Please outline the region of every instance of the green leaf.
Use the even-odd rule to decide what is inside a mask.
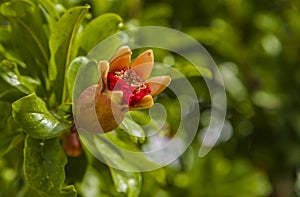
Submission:
[[[50,197],[55,196],[59,197],[61,196],[65,196],[69,197],[76,196],[76,192],[73,186],[62,187],[65,179],[65,175],[64,168],[67,162],[66,157],[60,145],[58,137],[56,138],[44,141],[38,140],[31,137],[27,136],[25,141],[24,154],[24,170],[25,178],[29,187],[33,189],[38,192],[41,196]]]
[[[85,175],[88,164],[87,158],[84,152],[79,156],[75,157],[68,157],[68,162],[65,168],[66,174],[66,182],[68,183],[81,182],[83,178]],[[77,173],[74,173],[75,172]]]
[[[99,79],[99,75],[98,68],[97,69],[98,62],[95,60],[91,60],[85,64],[82,64],[79,69],[77,73],[75,83],[73,87],[73,101],[76,101],[82,92],[88,87],[92,85],[97,84]]]
[[[201,67],[197,67],[191,64],[187,64],[183,65],[177,65],[175,66],[176,70],[180,72],[182,74],[187,77],[200,76],[206,77],[208,79],[213,79],[213,74],[211,70],[210,69],[203,66]]]
[[[67,76],[68,87],[69,95],[70,99],[69,97],[70,100],[72,97],[74,85],[77,73],[79,69],[82,65],[86,65],[87,64],[89,60],[85,57],[78,57],[74,59],[69,66]]]
[[[54,27],[55,29],[55,23],[59,20],[60,16],[59,12],[56,6],[58,5],[54,2],[49,0],[31,0],[33,1],[40,6],[44,16],[45,16],[46,19],[50,29],[51,31]]]
[[[67,97],[67,83],[65,79],[69,64],[76,55],[77,54],[77,50],[74,44],[78,30],[82,21],[88,12],[89,6],[77,6],[79,7],[74,7],[66,11],[64,15],[60,19],[55,26],[56,26],[51,33],[49,44],[51,55],[49,69],[49,76],[51,81],[53,81],[54,92],[57,100],[64,102]]]
[[[3,129],[4,130],[7,126],[7,123],[8,119],[11,114],[11,104],[7,102],[1,101],[0,102],[0,107],[1,111],[0,116],[0,129],[1,133]]]
[[[24,97],[24,94],[20,92],[20,91],[15,88],[13,88],[10,86],[0,78],[0,100],[6,101],[13,102],[22,97],[23,95]]]
[[[12,116],[12,107],[11,103],[10,103],[6,101],[0,101],[0,107],[1,111],[0,116],[0,135],[9,135],[13,133],[18,133],[22,131],[22,129],[18,127],[18,126],[14,120]]]
[[[156,120],[152,118],[147,114],[144,113],[140,111],[129,111],[126,115],[126,117],[130,117],[130,120],[139,126],[141,124],[144,131],[144,133],[156,131],[154,132],[160,132],[161,130],[161,124],[156,121]]]
[[[24,130],[27,134],[34,138],[41,139],[49,139],[61,135],[65,131],[70,128],[70,125],[62,123],[53,116],[48,110],[45,102],[33,93],[18,100],[12,104],[13,112],[13,117],[20,125]]]
[[[17,132],[13,133],[3,133],[5,134],[0,133],[0,155],[1,157],[7,153],[12,149],[17,146],[20,142],[22,142],[24,138],[24,134],[22,133]]]
[[[101,158],[105,161],[107,165],[123,170],[136,172],[140,170],[151,169],[156,169],[160,167],[160,165],[152,161],[144,155],[144,153],[138,148],[128,143],[121,140],[117,137],[115,132],[111,132],[104,135],[96,135],[86,131],[83,129],[79,129],[79,133],[81,134],[81,140],[85,145],[97,158]]]
[[[53,114],[57,117],[62,120],[64,120],[64,122],[68,122],[69,120],[70,124],[73,122],[72,107],[72,103],[67,102],[69,103],[64,103],[59,106],[58,105],[57,112],[57,113]]]
[[[8,43],[11,39],[11,28],[8,26],[0,26],[0,43]]]
[[[145,134],[143,128],[131,119],[130,118],[127,114],[119,126],[120,126],[121,130],[122,129],[129,134],[130,134],[130,137],[135,143],[140,144],[144,143],[146,139]]]
[[[44,18],[41,13],[39,7],[35,5],[31,2],[27,0],[13,0],[2,4],[0,8],[0,13],[7,17],[9,21],[9,25],[11,26],[11,41],[13,45],[14,52],[25,62],[29,69],[32,75],[38,77],[43,78],[45,84],[48,78],[47,73],[47,69],[49,57],[49,53],[48,40],[47,36],[45,32],[45,23]]]
[[[40,81],[37,80],[27,76],[22,76],[19,72],[16,63],[7,60],[3,60],[0,64],[0,77],[5,81],[12,86],[16,88],[22,92],[26,94],[29,94],[36,91],[37,87],[40,85]]]
[[[24,134],[19,130],[21,129],[16,128],[15,122],[13,120],[11,114],[12,109],[11,108],[11,104],[7,102],[0,101],[0,107],[1,111],[0,116],[0,156],[4,155],[19,144],[24,138]]]
[[[152,171],[145,172],[145,173],[150,175],[151,176],[159,183],[163,185],[167,184],[166,183],[166,179],[167,177],[166,172],[164,168],[160,168]]]
[[[107,37],[113,34],[118,30],[119,26],[122,21],[122,19],[119,15],[112,13],[108,13],[99,16],[88,23],[81,35],[80,40],[80,44],[81,48],[85,50],[86,54],[87,53],[93,48],[101,41]]]
[[[136,111],[138,110],[134,111],[129,111],[126,115],[126,116],[130,116],[131,120],[132,119],[139,124],[144,125],[149,124],[151,122],[151,118],[149,117],[150,116],[140,111]]]
[[[140,193],[142,185],[142,177],[140,172],[130,172],[118,170],[110,167],[110,169],[109,167],[113,180],[113,181],[117,191],[119,192],[126,193],[128,197],[138,197]]]
[[[110,189],[110,186],[112,186],[111,181],[108,182],[105,175],[103,173],[99,173],[92,165],[89,165],[86,170],[83,178],[81,182],[77,187],[79,192],[81,196],[96,197],[102,196],[102,188],[107,187],[105,188]]]

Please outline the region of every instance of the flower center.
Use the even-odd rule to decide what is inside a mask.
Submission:
[[[115,71],[114,73],[110,72],[108,74],[108,89],[111,91],[115,90],[116,91],[122,91],[123,95],[122,104],[127,104],[132,107],[140,101],[140,100],[151,92],[151,90],[148,84],[146,84],[144,80],[140,78],[140,77],[135,71],[131,70],[121,70],[119,71]]]

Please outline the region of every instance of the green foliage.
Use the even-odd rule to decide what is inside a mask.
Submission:
[[[112,176],[113,181],[115,185],[117,191],[120,192],[126,193],[128,197],[134,197],[139,196],[141,188],[141,180],[142,178],[141,173],[135,172],[130,172],[122,171],[111,168],[110,169]]]
[[[35,92],[40,84],[40,82],[39,81],[27,76],[21,76],[19,72],[16,63],[11,61],[5,60],[3,60],[0,64],[1,64],[1,68],[0,75],[3,80],[7,83],[13,87],[14,87],[24,94],[29,94]]]
[[[53,87],[56,98],[60,101],[64,102],[67,97],[67,84],[65,79],[66,75],[65,74],[71,61],[77,53],[78,48],[75,44],[76,35],[80,26],[80,24],[88,12],[89,6],[84,6],[80,7],[75,7],[70,9],[65,12],[56,25],[56,27],[51,33],[49,40],[49,46],[51,54],[49,69],[49,75],[50,79],[53,83]]]
[[[40,8],[31,1],[21,0],[14,0],[2,4],[0,10],[1,14],[9,20],[10,34],[10,40],[12,44],[11,52],[13,53],[12,56],[24,62],[28,68],[27,71],[29,75],[29,73],[34,77],[38,77],[43,80],[44,84],[48,77],[47,74],[47,69],[49,57],[49,51],[48,44],[47,33],[44,28],[44,17],[42,16]]]
[[[60,137],[70,129],[72,121],[72,113],[70,106],[66,101],[72,97],[74,80],[80,65],[89,61],[84,57],[76,58],[79,48],[83,46],[80,53],[86,56],[89,50],[87,47],[93,47],[100,41],[118,30],[119,24],[122,20],[117,14],[106,14],[95,19],[88,17],[90,6],[62,7],[70,5],[63,2],[53,2],[46,0],[31,1],[27,0],[13,0],[5,2],[1,1],[0,14],[1,36],[0,49],[0,100],[1,111],[0,134],[1,144],[0,142],[1,157],[0,164],[13,158],[14,151],[25,146],[23,158],[24,178],[20,172],[14,171],[12,173],[20,173],[18,180],[26,179],[26,185],[18,184],[6,187],[4,183],[0,195],[4,195],[15,194],[29,196],[76,196],[76,189],[72,186],[65,186],[65,166],[67,162],[67,158],[60,145]],[[0,168],[3,173],[12,171],[3,164]],[[98,37],[88,36],[92,31],[97,31]],[[6,174],[1,174],[1,184],[5,179]],[[14,194],[7,191],[16,190]],[[24,143],[24,133],[27,137]],[[73,170],[72,165],[67,168]],[[103,29],[104,26],[110,28]]]
[[[66,157],[59,143],[59,139],[57,138],[52,139],[44,141],[38,140],[31,137],[27,136],[25,141],[24,154],[24,172],[26,181],[29,183],[29,187],[37,192],[41,196],[76,196],[76,192],[73,186],[69,186],[62,188],[64,182],[65,176],[64,171],[64,167],[67,162]]]
[[[0,196],[131,196],[185,196],[222,197],[228,196],[239,197],[282,196],[299,195],[300,135],[299,89],[300,85],[299,53],[300,27],[300,3],[293,0],[282,1],[234,0],[221,1],[189,0],[185,1],[171,0],[131,0],[127,1],[115,0],[70,1],[66,0],[0,0]],[[101,41],[120,30],[143,25],[161,25],[176,28],[190,35],[204,45],[217,63],[225,84],[228,96],[227,135],[222,135],[216,147],[204,158],[198,158],[199,140],[208,121],[210,104],[209,94],[204,79],[212,79],[213,75],[209,69],[202,67],[201,73],[181,57],[159,49],[154,49],[156,61],[168,64],[169,67],[157,66],[153,72],[159,74],[169,74],[170,68],[180,71],[189,81],[195,89],[201,111],[199,131],[193,143],[182,156],[166,167],[145,173],[124,171],[106,166],[98,161],[86,150],[78,157],[67,156],[61,147],[64,139],[69,132],[73,122],[72,107],[72,97],[76,75],[84,67],[94,75],[89,79],[81,79],[83,87],[92,84],[98,78],[96,60],[87,58],[87,54]],[[146,111],[130,111],[119,128],[105,136],[93,137],[95,152],[106,162],[115,166],[137,171],[148,166],[159,166],[143,154],[143,149],[155,142],[159,143],[161,138],[149,138],[144,135],[158,130],[159,135],[171,138],[179,125],[180,104],[171,91],[167,91],[154,101],[164,106],[168,115],[166,124],[160,127],[159,118],[152,121]],[[115,145],[142,154],[138,157],[126,158],[127,155],[115,148]],[[105,54],[114,51],[116,43],[111,43]],[[174,76],[173,84],[181,84],[181,76]],[[176,154],[176,148],[169,154]]]
[[[81,66],[87,64],[89,60],[85,57],[77,57],[71,62],[68,68],[67,75],[68,93],[69,97],[67,98],[71,100],[74,87],[76,76],[80,67]]]
[[[94,19],[89,23],[88,23],[86,27],[83,31],[81,35],[80,44],[81,48],[87,53],[93,48],[95,47],[95,43],[98,43],[104,39],[111,35],[118,30],[119,26],[122,22],[122,18],[116,14],[112,13],[108,13],[99,16]],[[93,34],[95,36],[89,36]]]
[[[18,100],[12,104],[13,113],[13,117],[15,121],[19,123],[23,130],[30,136],[37,139],[44,139],[42,140],[53,138],[59,136],[68,129],[71,127],[67,124],[63,123],[56,119],[47,109],[46,103],[41,99],[37,97],[35,93],[33,93]]]

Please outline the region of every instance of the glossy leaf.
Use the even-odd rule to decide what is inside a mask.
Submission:
[[[57,101],[61,101],[64,102],[67,96],[67,84],[65,80],[67,70],[70,63],[75,57],[77,53],[77,50],[74,44],[78,30],[82,21],[88,12],[89,6],[77,6],[79,7],[74,7],[66,11],[60,19],[55,26],[56,26],[51,33],[49,44],[51,55],[49,69],[49,76],[51,81],[53,81],[53,85],[54,91]]]
[[[146,138],[143,128],[131,119],[130,119],[127,114],[125,117],[119,126],[120,126],[121,129],[129,134],[130,134],[131,139],[136,143],[141,143],[145,142]]]
[[[65,175],[64,168],[67,162],[66,157],[59,143],[59,139],[57,138],[52,139],[44,141],[38,140],[31,137],[27,136],[25,141],[24,154],[24,173],[28,186],[38,192],[40,196],[50,197],[55,196],[65,196],[69,197],[76,196],[76,192],[73,186],[68,186],[63,188],[63,184],[65,179]]]
[[[110,168],[110,171],[112,175],[113,181],[117,191],[119,192],[126,193],[128,197],[138,197],[140,193],[142,185],[142,177],[140,172],[131,172],[123,171],[112,168]]]
[[[17,121],[27,134],[34,138],[39,139],[49,139],[58,136],[68,129],[70,125],[62,123],[53,116],[48,110],[45,102],[33,93],[18,100],[12,104],[13,112],[13,118]]]
[[[119,26],[122,21],[122,19],[119,15],[112,13],[108,13],[99,16],[88,23],[81,35],[80,44],[81,48],[87,53],[93,48],[101,41],[109,36],[113,34],[118,30]]]
[[[7,60],[3,60],[0,64],[0,76],[2,79],[13,87],[17,88],[17,89],[26,94],[29,94],[36,91],[37,87],[40,85],[40,81],[37,80],[27,76],[22,76],[19,72],[16,63]]]

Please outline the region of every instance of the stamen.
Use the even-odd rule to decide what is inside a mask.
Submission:
[[[123,70],[116,71],[113,73],[108,73],[108,86],[109,90],[113,91],[114,90],[122,91],[123,93],[123,99],[122,103],[124,104],[128,103],[127,104],[132,107],[141,100],[144,96],[148,95],[151,91],[151,90],[148,84],[145,84],[145,81],[139,77],[139,76],[135,71],[131,70],[127,70],[123,69]]]
[[[142,83],[144,83],[144,80],[141,79],[135,71],[131,70],[127,70],[124,72],[123,79],[131,86],[137,87],[141,86]]]

